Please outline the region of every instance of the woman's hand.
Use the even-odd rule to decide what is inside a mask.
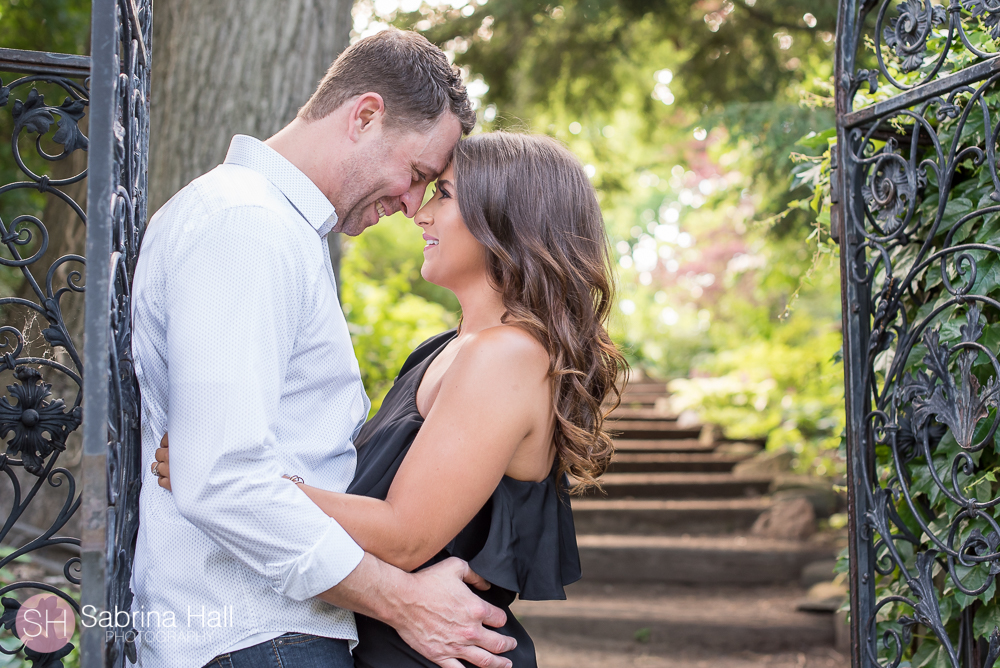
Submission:
[[[155,461],[151,465],[151,470],[158,478],[158,485],[170,491],[171,487],[169,476],[169,469],[168,434],[165,433],[160,442],[160,446],[155,452]]]

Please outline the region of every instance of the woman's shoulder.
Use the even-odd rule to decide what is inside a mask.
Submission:
[[[513,325],[499,325],[482,330],[470,336],[462,350],[469,356],[487,356],[491,359],[509,361],[525,364],[541,365],[548,369],[548,352],[541,342],[523,328]]]

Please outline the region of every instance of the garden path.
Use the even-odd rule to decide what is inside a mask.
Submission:
[[[731,442],[715,437],[712,429],[685,423],[669,413],[666,388],[662,383],[642,382],[629,385],[621,406],[612,415],[617,433],[615,460],[603,479],[605,493],[593,493],[573,501],[584,579],[567,588],[568,601],[516,602],[512,609],[536,641],[540,668],[612,668],[631,666],[658,668],[693,668],[697,666],[846,668],[850,661],[834,648],[840,633],[830,605],[806,605],[808,587],[831,577],[836,545],[826,532],[804,540],[778,540],[752,536],[750,529],[759,516],[775,503],[774,475],[734,472],[735,465],[762,450],[763,443]]]

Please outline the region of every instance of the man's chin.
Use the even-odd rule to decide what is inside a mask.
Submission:
[[[338,225],[334,227],[333,231],[341,233],[351,237],[359,236],[363,231],[373,226],[379,222],[380,218],[376,218],[371,223],[367,222],[363,220],[351,219],[343,221],[343,225]]]

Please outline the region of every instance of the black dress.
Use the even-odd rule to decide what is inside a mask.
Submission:
[[[566,599],[563,587],[582,577],[565,476],[560,479],[555,470],[544,482],[524,482],[504,476],[495,492],[469,524],[438,554],[421,569],[454,555],[469,562],[472,569],[493,585],[487,592],[472,589],[488,602],[506,611],[508,624],[496,630],[517,640],[518,648],[504,655],[512,661],[514,668],[536,668],[534,645],[508,607],[517,595],[526,600]],[[356,475],[347,492],[384,499],[398,469],[423,422],[416,405],[416,392],[431,360],[456,336],[454,329],[426,340],[407,359],[377,414],[364,425],[356,441],[358,460]],[[355,668],[437,668],[409,647],[390,626],[362,615],[356,615],[360,643],[354,651]]]

